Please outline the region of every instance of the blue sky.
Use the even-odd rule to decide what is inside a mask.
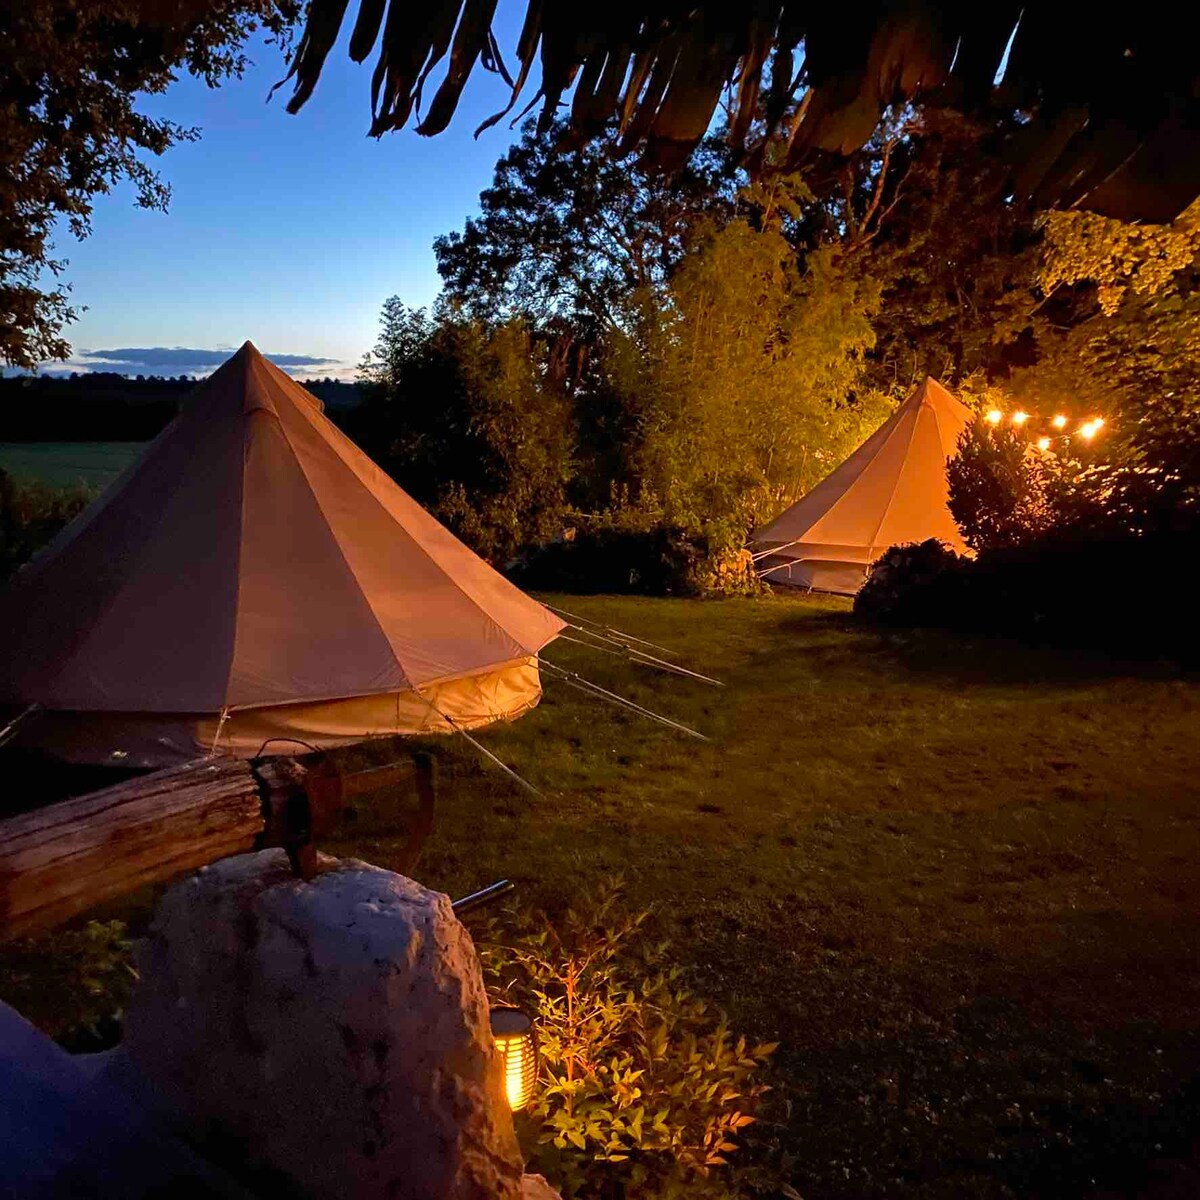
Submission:
[[[144,111],[202,128],[201,141],[176,147],[157,162],[174,195],[167,215],[135,209],[129,187],[97,200],[92,236],[81,243],[62,235],[56,251],[68,260],[74,302],[88,309],[68,332],[79,363],[87,351],[136,347],[234,348],[250,337],[264,352],[334,360],[329,367],[291,368],[301,374],[347,373],[373,341],[381,302],[393,293],[413,305],[429,304],[440,287],[431,246],[436,235],[461,227],[514,135],[503,121],[474,141],[474,127],[506,103],[508,89],[499,77],[476,70],[449,131],[429,140],[408,129],[368,139],[370,61],[357,67],[346,56],[343,43],[332,52],[314,96],[296,117],[285,113],[286,88],[266,102],[268,92],[284,71],[278,48],[256,45],[245,77],[214,91],[187,77],[162,96],[143,99]],[[495,28],[502,49],[510,58],[518,36],[521,5],[502,0]]]

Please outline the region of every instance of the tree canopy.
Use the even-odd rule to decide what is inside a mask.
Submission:
[[[89,233],[93,197],[128,179],[133,183],[140,206],[164,208],[171,193],[145,159],[197,134],[172,122],[146,116],[136,105],[140,95],[164,92],[182,68],[214,84],[242,72],[241,46],[260,27],[281,36],[299,16],[299,0],[195,0],[176,6],[151,5],[141,0],[29,0],[0,8],[0,362],[26,368],[70,353],[62,331],[75,315],[66,287],[54,282],[63,269],[50,244],[58,221],[79,238]]]

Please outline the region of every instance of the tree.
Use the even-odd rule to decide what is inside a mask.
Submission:
[[[1045,222],[1044,253],[1036,280],[1037,302],[1032,324],[1036,342],[1036,363],[1014,372],[1007,385],[1021,404],[1045,411],[1084,405],[1107,420],[1103,435],[1090,450],[1091,464],[1074,485],[1080,497],[1086,496],[1117,531],[1193,530],[1200,519],[1200,202],[1169,226],[1133,226],[1086,213],[1052,214]]]
[[[637,437],[626,453],[627,486],[637,505],[660,510],[667,522],[694,529],[726,527],[739,546],[751,523],[790,501],[823,476],[887,414],[880,400],[855,395],[865,352],[874,341],[870,321],[877,304],[878,292],[841,272],[838,251],[826,248],[800,261],[775,220],[760,228],[741,218],[699,237],[662,292],[641,294],[636,330],[615,339],[605,364],[615,389],[623,398]]]
[[[445,307],[433,315],[406,307],[395,296],[385,303],[379,341],[359,372],[367,395],[360,409],[344,418],[352,435],[417,500],[432,510],[482,555],[503,566],[521,548],[561,533],[566,489],[571,472],[574,438],[570,404],[547,371],[545,346],[519,317],[491,326]]]
[[[0,361],[26,369],[70,353],[62,331],[77,316],[61,279],[64,263],[53,257],[52,236],[59,220],[79,239],[89,232],[93,197],[129,179],[141,207],[164,208],[170,191],[144,160],[198,134],[169,121],[152,119],[137,109],[137,96],[163,92],[183,68],[214,85],[243,71],[242,45],[259,28],[281,37],[300,14],[297,0],[195,0],[180,5],[153,7],[137,0],[27,0],[0,10]]]
[[[684,253],[692,230],[700,219],[711,225],[732,214],[738,173],[727,150],[716,140],[707,140],[677,175],[668,178],[616,160],[601,148],[590,147],[562,156],[553,150],[562,128],[542,136],[528,123],[519,142],[498,162],[492,187],[480,195],[480,217],[469,219],[464,230],[438,238],[434,247],[446,294],[474,316],[490,319],[524,315],[545,329],[557,318],[586,333],[623,325],[625,303],[630,293],[664,283]]]
[[[957,454],[947,463],[948,505],[967,545],[975,550],[1012,548],[1027,542],[1046,532],[1055,522],[1048,491],[1049,456],[1033,448],[1022,431],[977,420],[970,423],[960,438]]]

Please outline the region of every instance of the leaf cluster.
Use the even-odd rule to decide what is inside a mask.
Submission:
[[[59,223],[79,239],[89,233],[93,199],[127,180],[141,207],[164,209],[171,193],[144,157],[160,155],[175,144],[196,139],[198,131],[146,115],[138,106],[139,97],[162,93],[184,69],[214,85],[243,71],[245,40],[260,29],[282,38],[300,13],[297,0],[214,0],[154,8],[136,0],[29,0],[0,7],[0,362],[27,368],[70,353],[62,331],[75,316],[66,287],[53,282],[65,265],[53,256],[52,241]]]
[[[756,1077],[776,1048],[773,1044],[752,1045],[730,1031],[726,1019],[688,991],[665,943],[650,938],[647,912],[631,913],[623,907],[619,885],[609,882],[585,902],[552,922],[542,914],[515,914],[489,924],[476,938],[490,993],[497,1002],[519,1005],[535,1015],[541,1059],[541,1080],[527,1130],[531,1168],[547,1174],[568,1197],[625,1196],[656,1200],[686,1196],[716,1200],[736,1194],[729,1162],[767,1087]]]

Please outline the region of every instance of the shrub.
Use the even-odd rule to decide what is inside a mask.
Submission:
[[[35,938],[11,939],[0,948],[0,997],[73,1052],[101,1049],[116,1042],[120,1019],[136,975],[125,923],[118,920],[104,922],[90,921],[81,927],[60,929]]]
[[[991,426],[977,419],[969,424],[959,439],[957,454],[948,461],[949,507],[967,545],[974,550],[1018,545],[1047,530],[1055,519],[1048,494],[1051,457],[1033,448],[1024,433],[1016,429]]]
[[[631,913],[622,908],[619,887],[610,883],[582,908],[569,911],[556,923],[542,916],[511,916],[490,923],[477,940],[490,993],[498,1003],[515,1004],[536,1015],[542,1070],[540,1088],[528,1121],[519,1122],[530,1167],[554,1181],[566,1197],[720,1200],[735,1194],[729,1158],[767,1088],[754,1077],[776,1048],[768,1043],[752,1047],[729,1031],[724,1017],[691,995],[681,983],[679,968],[668,964],[668,946],[646,938],[646,913]]]
[[[750,555],[743,549],[744,529],[713,528],[702,531],[667,522],[634,508],[593,518],[577,518],[579,524],[560,540],[533,548],[510,570],[515,580],[525,587],[585,594],[629,594],[691,596],[702,594],[733,595],[760,595],[767,590],[758,578]]]
[[[854,613],[869,619],[902,624],[918,624],[930,621],[932,616],[929,600],[932,582],[947,572],[953,570],[964,560],[938,539],[931,538],[923,542],[890,547],[873,566],[865,583],[854,599]]]
[[[1189,670],[1200,666],[1200,631],[1195,620],[1191,574],[1194,537],[1178,534],[1089,536],[1073,531],[1056,531],[1017,547],[985,550],[974,560],[950,558],[922,546],[893,548],[882,559],[855,601],[856,615],[899,625],[943,627],[967,633],[1009,637],[1041,645],[1087,648],[1126,658],[1167,659]]]
[[[0,579],[5,579],[49,541],[94,498],[95,492],[85,487],[53,488],[37,483],[19,483],[0,468]]]
[[[530,549],[511,571],[517,582],[527,587],[586,594],[693,595],[699,590],[694,575],[704,552],[698,538],[678,526],[658,524],[634,511],[590,520],[567,530],[564,538]]]

